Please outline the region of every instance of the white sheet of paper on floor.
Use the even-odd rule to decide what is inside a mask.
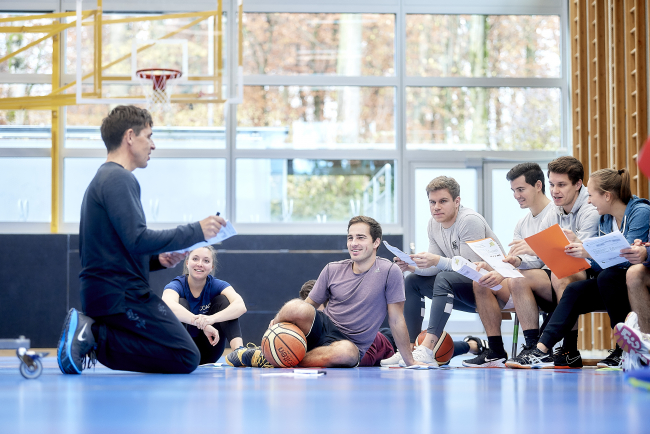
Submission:
[[[474,281],[478,282],[483,275],[487,274],[487,271],[483,269],[477,270],[475,264],[469,261],[462,257],[458,256],[454,256],[452,259],[452,270]],[[497,285],[491,288],[492,290],[497,291],[503,287],[501,285]]]

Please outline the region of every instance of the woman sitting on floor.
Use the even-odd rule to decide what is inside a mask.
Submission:
[[[225,344],[224,337],[228,339],[231,349],[235,350],[243,347],[240,325],[238,318],[246,312],[246,307],[242,298],[227,282],[214,278],[214,273],[217,262],[215,249],[210,246],[195,249],[185,258],[183,275],[177,277],[165,286],[162,298],[179,320],[186,325],[186,329],[199,349],[201,355],[200,364],[213,363],[217,361],[224,352]]]

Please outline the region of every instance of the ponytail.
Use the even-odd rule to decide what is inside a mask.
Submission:
[[[590,179],[592,179],[598,183],[598,188],[604,192],[609,192],[618,198],[626,205],[632,197],[630,186],[630,178],[629,171],[624,168],[619,170],[609,169],[602,169],[595,172],[590,175]]]

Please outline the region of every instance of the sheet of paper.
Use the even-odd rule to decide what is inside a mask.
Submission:
[[[227,224],[221,228],[217,235],[209,240],[198,243],[188,248],[175,251],[181,253],[182,253],[196,249],[200,247],[204,247],[218,243],[233,236],[238,235],[232,224],[226,219]]]
[[[612,233],[598,237],[591,238],[583,242],[583,246],[587,252],[591,255],[592,259],[600,265],[604,269],[627,261],[625,257],[620,257],[620,250],[625,249],[631,246],[621,232],[616,231]]]
[[[403,252],[399,249],[393,246],[392,246],[385,241],[383,241],[385,247],[397,257],[408,264],[417,267],[415,263],[409,255]]]
[[[452,269],[456,272],[474,281],[478,282],[483,275],[487,274],[487,271],[483,269],[477,270],[475,265],[469,261],[462,257],[458,256],[454,256],[452,259]],[[501,285],[497,285],[491,288],[492,290],[497,291],[503,287]]]
[[[505,278],[517,278],[524,276],[514,268],[511,264],[503,262],[504,256],[498,244],[491,238],[465,242],[469,247],[495,270]]]
[[[590,264],[585,259],[572,257],[565,253],[565,247],[570,243],[566,236],[558,224],[556,224],[532,236],[525,238],[525,240],[538,257],[547,265],[556,276],[560,279],[590,268]]]

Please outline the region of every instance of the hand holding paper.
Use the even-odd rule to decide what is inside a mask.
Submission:
[[[412,259],[409,255],[403,252],[399,249],[391,245],[385,241],[383,241],[384,244],[387,249],[397,257],[409,265],[414,266],[416,266],[415,262]]]
[[[614,265],[626,262],[627,260],[622,254],[622,250],[626,249],[630,249],[630,245],[624,236],[620,232],[616,231],[606,235],[589,239],[583,242],[584,249],[590,254],[592,259],[604,269]]]
[[[516,278],[524,276],[509,263],[504,261],[504,256],[499,245],[491,238],[484,239],[473,241],[469,241],[466,243],[471,249],[491,266],[493,270],[497,272],[505,278]]]
[[[191,251],[195,249],[200,247],[204,247],[218,243],[237,234],[237,233],[232,224],[227,220],[225,220],[225,223],[214,237],[202,242],[196,244],[188,248],[176,251],[181,253]]]
[[[477,269],[476,265],[459,256],[454,256],[452,259],[452,269],[456,272],[476,282],[480,280],[482,276],[488,273],[488,271],[484,269]],[[503,287],[500,284],[491,288],[492,290],[497,291]]]
[[[555,274],[557,278],[561,279],[590,268],[589,264],[585,259],[575,258],[565,253],[565,247],[570,244],[566,236],[558,224],[556,224],[532,236],[525,238],[525,240],[535,253],[551,270]]]

